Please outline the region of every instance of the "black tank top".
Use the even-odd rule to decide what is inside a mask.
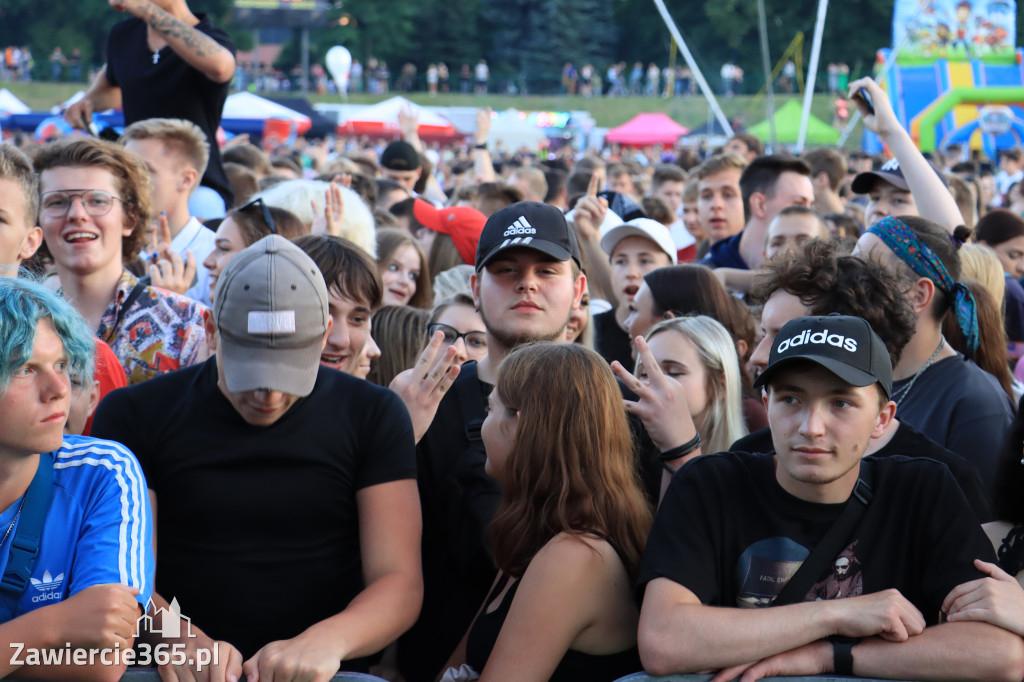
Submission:
[[[551,682],[576,682],[584,680],[595,682],[611,682],[632,673],[642,670],[637,647],[633,646],[627,650],[607,655],[590,654],[570,649],[566,653],[550,678]],[[508,614],[519,584],[518,580],[511,586],[499,605],[493,612],[487,614],[486,609],[508,584],[510,576],[503,575],[488,596],[484,607],[471,629],[467,640],[466,661],[475,671],[482,672]],[[607,540],[603,534],[588,531],[592,534]],[[612,545],[618,555],[619,550]]]

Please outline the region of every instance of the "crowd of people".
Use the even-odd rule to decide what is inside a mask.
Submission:
[[[108,59],[85,98],[64,112],[70,124],[85,129],[93,111],[119,100],[129,123],[118,141],[78,133],[44,144],[0,144],[0,504],[0,646],[27,650],[118,650],[163,645],[182,655],[158,662],[164,679],[328,679],[340,669],[374,673],[389,680],[612,680],[643,669],[653,674],[714,672],[717,679],[830,674],[903,679],[1024,679],[1024,440],[1020,348],[1024,340],[1024,160],[1018,148],[1002,152],[997,169],[952,150],[926,159],[900,125],[884,91],[869,78],[849,83],[851,100],[892,154],[885,159],[823,147],[798,156],[766,153],[759,139],[741,132],[720,149],[686,150],[644,164],[621,149],[540,158],[524,149],[504,156],[487,144],[490,115],[481,109],[473,138],[446,150],[427,147],[413,118],[404,114],[401,139],[218,145],[213,134],[235,67],[231,39],[180,0],[122,0],[130,16],[110,33]],[[0,657],[0,676],[117,680],[127,661],[17,658]]]

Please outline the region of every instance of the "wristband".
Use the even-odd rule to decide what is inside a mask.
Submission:
[[[860,640],[857,639],[842,637],[830,637],[833,651],[833,670],[834,674],[846,676],[854,676],[852,649]]]
[[[480,150],[487,151],[487,144],[485,143],[479,143],[474,146],[474,149]]]
[[[701,447],[701,438],[698,432],[691,440],[681,445],[668,450],[659,454],[659,459],[663,462],[674,460],[692,453]]]

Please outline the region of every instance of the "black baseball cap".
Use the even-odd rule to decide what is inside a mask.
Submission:
[[[539,251],[561,261],[572,259],[582,268],[580,250],[573,228],[569,225],[560,209],[551,205],[539,202],[523,201],[508,206],[497,211],[488,218],[481,233],[476,252],[476,268],[478,272],[500,252],[513,248],[527,248]]]
[[[412,145],[404,141],[399,140],[388,145],[382,154],[380,159],[380,163],[382,167],[392,170],[401,171],[409,171],[418,169],[421,165],[419,154]]]
[[[885,162],[879,169],[860,173],[854,177],[851,186],[853,192],[859,194],[868,194],[878,180],[882,180],[904,191],[911,191],[904,176],[898,160],[893,158]],[[944,184],[947,185],[946,178],[932,165],[932,169]]]
[[[778,371],[797,360],[814,362],[853,386],[868,386],[877,382],[881,385],[887,397],[891,395],[892,383],[892,366],[890,356],[882,340],[873,330],[867,321],[859,317],[833,314],[827,316],[795,318],[783,326],[773,341],[769,363],[753,384],[757,388],[769,383]]]

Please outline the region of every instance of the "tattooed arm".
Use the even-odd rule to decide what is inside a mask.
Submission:
[[[113,8],[130,13],[146,22],[150,30],[165,41],[168,46],[190,65],[204,74],[213,82],[222,83],[229,81],[234,75],[236,63],[233,54],[214,40],[194,27],[199,21],[188,9],[183,0],[172,2],[165,0],[108,0]],[[164,6],[169,7],[171,11],[164,10]]]

